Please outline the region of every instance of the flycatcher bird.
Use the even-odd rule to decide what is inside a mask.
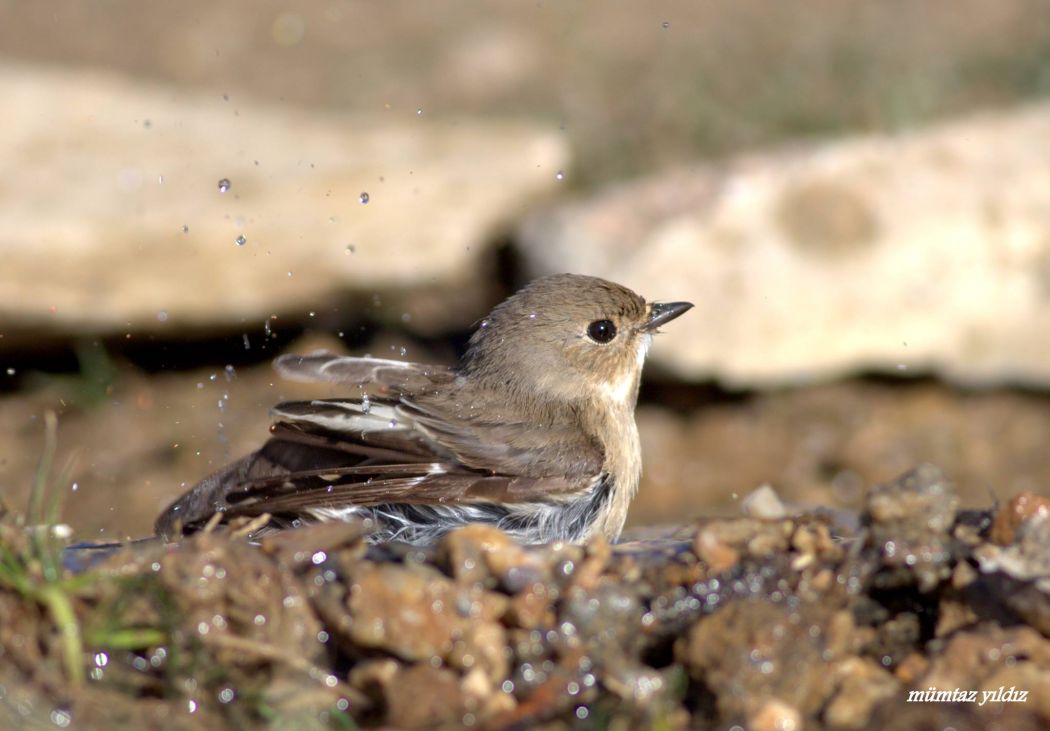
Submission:
[[[641,453],[634,412],[644,359],[657,328],[691,309],[689,302],[649,303],[626,287],[594,277],[564,274],[537,279],[499,305],[480,324],[457,368],[323,353],[280,356],[274,368],[288,379],[332,382],[359,387],[358,397],[283,403],[274,408],[270,439],[261,449],[212,474],[166,509],[156,522],[156,532],[169,540],[194,530],[220,512],[226,519],[269,514],[277,527],[315,521],[364,518],[374,525],[370,540],[431,544],[451,529],[470,523],[491,523],[524,543],[580,542],[599,534],[617,540],[641,476]]]

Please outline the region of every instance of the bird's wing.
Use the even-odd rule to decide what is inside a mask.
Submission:
[[[330,382],[352,385],[377,387],[380,395],[391,396],[425,392],[451,382],[455,376],[454,372],[446,366],[421,364],[376,358],[340,356],[324,351],[319,351],[308,355],[283,355],[274,360],[274,367],[281,376],[290,380],[313,382]]]
[[[170,507],[157,519],[157,533],[171,537],[221,511],[229,518],[262,514],[294,513],[311,509],[403,503],[419,504],[516,503],[555,499],[588,490],[601,468],[601,451],[571,428],[520,424],[518,420],[489,424],[442,413],[441,401],[426,403],[380,397],[367,401],[344,399],[291,402],[274,407],[273,436],[261,449],[209,476]],[[576,449],[573,471],[543,451],[545,445],[559,453]]]
[[[424,394],[417,398],[403,398],[397,411],[412,422],[415,430],[454,456],[457,462],[467,467],[518,475],[569,474],[595,475],[602,469],[604,453],[595,439],[587,435],[571,412],[538,418],[535,414],[523,413],[507,403],[494,408],[460,410],[439,395],[429,396]]]

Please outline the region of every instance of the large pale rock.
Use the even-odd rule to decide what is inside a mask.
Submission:
[[[103,75],[0,65],[0,97],[5,101],[0,136],[0,323],[0,346],[41,329],[106,333],[205,325],[228,326],[339,301],[338,294],[403,292],[416,287],[458,293],[479,276],[485,244],[516,217],[530,199],[557,185],[556,172],[567,164],[567,144],[556,130],[528,122],[436,121],[408,110],[364,117],[265,105],[239,98],[136,83]],[[429,305],[413,315],[414,324],[435,315]],[[219,190],[223,178],[231,182],[225,194]]]
[[[525,223],[521,238],[523,255],[533,272],[583,271],[621,281],[649,298],[690,299],[699,306],[668,329],[675,331],[654,348],[654,356],[684,377],[714,377],[732,386],[798,383],[854,371],[935,372],[964,383],[1023,382],[1050,385],[1050,105],[1014,111],[984,115],[909,134],[843,140],[806,150],[741,157],[725,164],[666,174],[613,189],[594,199],[534,217]]]

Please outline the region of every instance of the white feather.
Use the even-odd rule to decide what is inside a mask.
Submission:
[[[381,431],[404,431],[412,429],[412,424],[407,422],[395,407],[382,404],[371,404],[366,411],[360,402],[342,402],[319,401],[313,402],[321,408],[315,413],[287,413],[278,408],[271,409],[271,415],[276,418],[298,423],[313,424],[336,432],[351,431],[363,433]],[[332,413],[336,408],[342,413]]]
[[[625,372],[620,379],[611,383],[602,383],[601,390],[606,398],[618,405],[628,405],[634,397],[635,390],[647,353],[652,341],[652,334],[646,333],[639,338],[637,347],[636,356],[637,368],[632,371]]]

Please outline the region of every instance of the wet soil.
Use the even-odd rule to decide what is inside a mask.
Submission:
[[[81,573],[53,572],[46,543],[8,516],[0,526],[5,581],[0,579],[0,726],[220,728],[286,727],[505,728],[723,728],[738,723],[754,729],[974,728],[1043,729],[1050,721],[1050,500],[1023,493],[998,510],[962,510],[956,489],[936,467],[924,466],[869,492],[859,514],[785,513],[773,496],[749,516],[698,521],[621,544],[519,546],[497,530],[475,525],[453,533],[434,548],[366,544],[364,524],[332,524],[283,532],[252,543],[246,529],[205,532],[178,544],[142,543],[115,552]],[[61,593],[73,619],[62,623],[54,592]],[[84,558],[83,549],[69,549],[65,561]]]

